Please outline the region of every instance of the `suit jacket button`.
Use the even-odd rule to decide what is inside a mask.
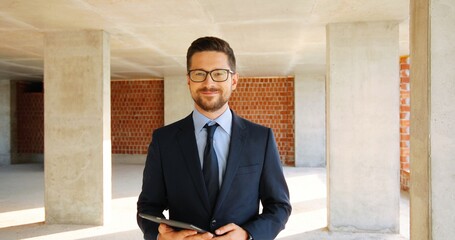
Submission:
[[[211,225],[212,227],[216,225],[216,220],[212,220]]]

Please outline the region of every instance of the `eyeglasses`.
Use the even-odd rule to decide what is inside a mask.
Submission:
[[[234,74],[235,73],[230,70],[226,69],[215,69],[211,71],[207,71],[199,69],[194,69],[196,70],[192,70],[188,71],[188,75],[190,79],[194,82],[202,82],[206,80],[208,73],[211,77],[213,81],[218,82],[223,82],[227,80],[229,75],[229,73]]]

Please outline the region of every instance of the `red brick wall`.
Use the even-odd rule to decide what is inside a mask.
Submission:
[[[409,56],[402,56],[400,59],[400,171],[400,175],[401,189],[405,190],[409,190],[409,183],[410,177],[409,170],[410,138],[410,85],[409,70],[410,66],[409,61]]]
[[[230,101],[230,107],[239,115],[245,118],[268,127],[272,128],[276,139],[282,163],[289,165],[295,165],[294,142],[294,77],[274,77],[272,78],[241,78],[236,90],[233,94]]]
[[[44,96],[42,90],[42,83],[22,82],[18,82],[16,85],[16,102],[17,132],[17,149],[18,153],[44,153]]]
[[[146,154],[153,130],[164,125],[164,80],[128,80],[126,81],[111,81],[111,114],[112,154]],[[273,78],[241,78],[237,89],[231,98],[230,105],[236,113],[252,121],[272,128],[276,138],[282,162],[287,165],[294,165],[294,77],[275,77]],[[18,86],[17,102],[18,110],[18,152],[23,153],[28,152],[43,153],[44,130],[43,111],[43,93],[22,93]]]
[[[112,154],[146,154],[153,130],[164,125],[164,84],[163,80],[128,80],[124,81],[111,81],[111,118]]]

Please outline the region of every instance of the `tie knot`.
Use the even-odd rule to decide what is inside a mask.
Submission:
[[[210,126],[209,127],[208,123],[203,127],[207,129],[207,134],[208,138],[213,139],[213,136],[216,129],[219,125],[216,123]]]

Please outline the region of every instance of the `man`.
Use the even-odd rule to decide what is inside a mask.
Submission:
[[[138,201],[138,212],[163,217],[163,210],[169,209],[169,219],[190,223],[209,232],[201,233],[191,230],[178,230],[164,224],[159,224],[137,217],[138,224],[144,234],[145,239],[173,240],[184,239],[214,239],[225,240],[232,239],[239,240],[254,239],[261,240],[274,239],[284,227],[291,212],[288,189],[282,170],[274,137],[271,129],[250,122],[238,116],[229,109],[228,100],[238,84],[234,53],[228,43],[216,37],[203,37],[194,41],[187,51],[187,82],[192,97],[195,103],[193,112],[184,119],[154,131],[148,154],[144,171],[142,191]],[[260,201],[263,207],[262,213],[258,213]]]

